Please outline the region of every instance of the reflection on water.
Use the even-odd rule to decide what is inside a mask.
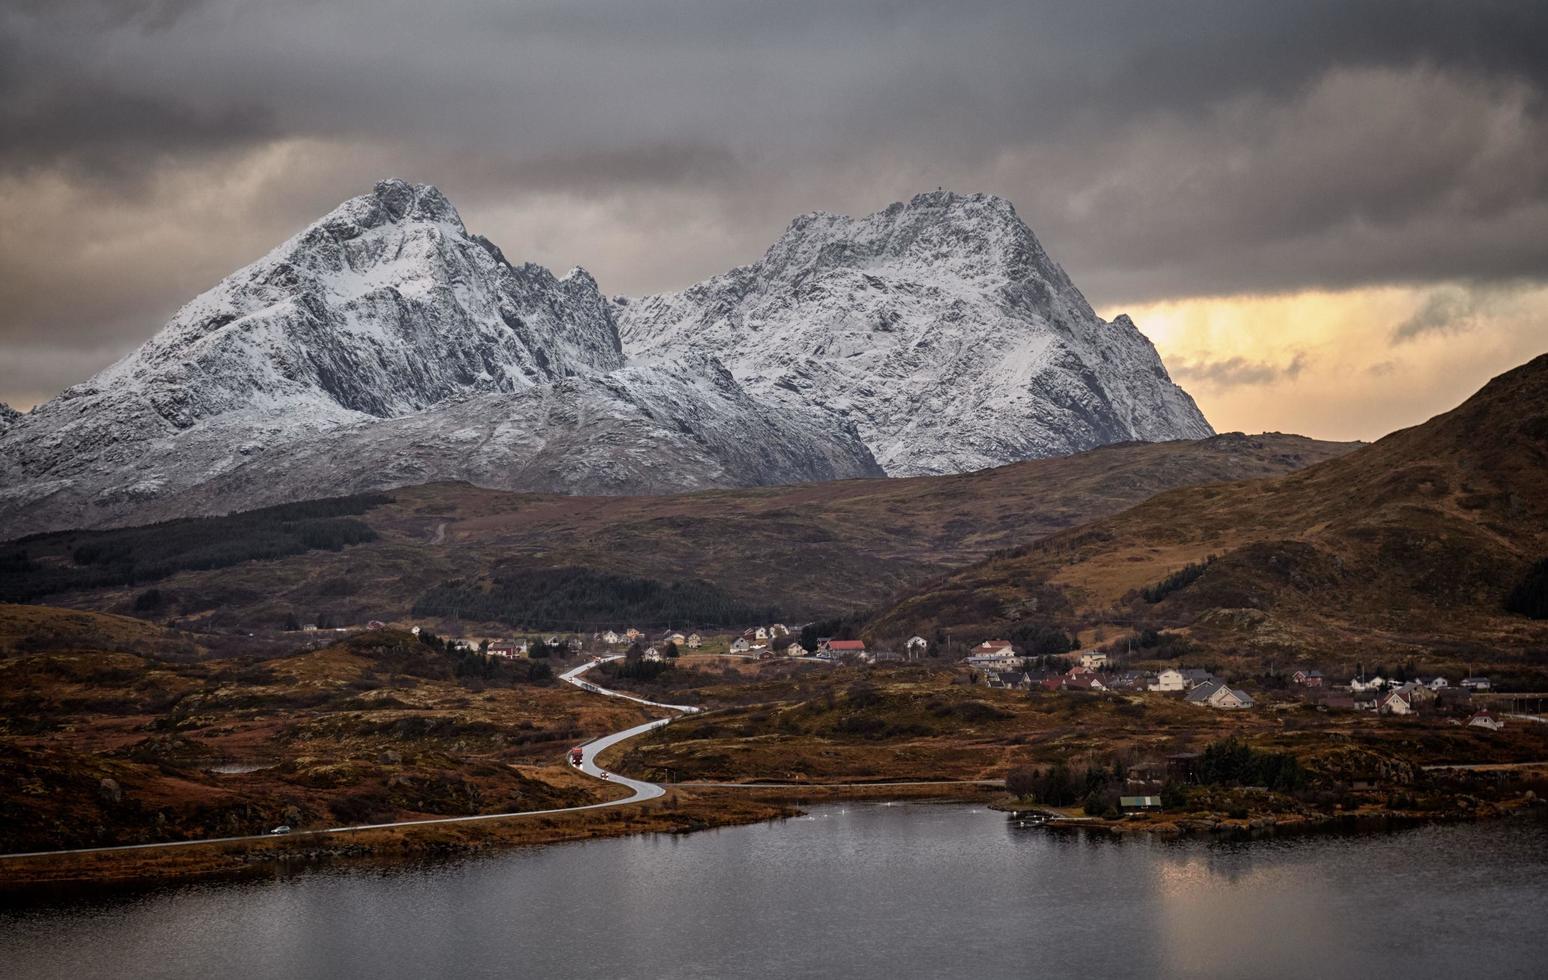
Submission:
[[[231,775],[247,774],[277,767],[275,763],[243,763],[229,762],[208,766],[206,771],[214,774]]]
[[[678,837],[639,837],[542,848],[424,869],[323,871],[273,881],[189,886],[93,900],[41,900],[0,913],[0,977],[338,977],[657,977],[1168,976],[1211,977],[1541,976],[1548,955],[1541,924],[1548,920],[1548,827],[1522,822],[1429,828],[1373,837],[1309,838],[1233,844],[1061,835],[1017,827],[999,814],[954,805],[852,805],[815,808],[806,818]]]

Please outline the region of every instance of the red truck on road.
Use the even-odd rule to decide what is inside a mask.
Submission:
[[[580,766],[583,760],[583,749],[578,746],[571,749],[569,753],[569,761],[572,766]]]

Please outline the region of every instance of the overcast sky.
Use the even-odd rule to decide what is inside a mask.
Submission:
[[[511,258],[590,269],[609,293],[674,289],[757,257],[796,213],[817,209],[863,214],[935,186],[1007,196],[1104,316],[1130,312],[1219,429],[1278,429],[1367,439],[1448,408],[1489,377],[1548,348],[1548,5],[1537,0],[1403,3],[1372,0],[1107,3],[657,0],[250,2],[175,0],[11,0],[0,9],[0,399],[25,408],[94,373],[150,336],[179,305],[345,199],[389,175],[434,183]]]

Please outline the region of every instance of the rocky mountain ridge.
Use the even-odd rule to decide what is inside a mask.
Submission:
[[[1355,450],[1273,478],[1161,492],[1126,510],[989,558],[891,602],[871,625],[882,636],[940,629],[995,635],[1030,620],[1072,631],[1101,630],[1114,637],[1133,627],[1171,627],[1214,654],[1256,653],[1279,658],[1409,656],[1502,657],[1502,650],[1540,661],[1548,642],[1548,623],[1509,609],[1506,600],[1548,553],[1548,353],[1496,377],[1456,408]]]
[[[389,180],[343,205],[181,308],[168,325],[127,358],[25,415],[0,412],[0,517],[15,534],[203,514],[433,480],[464,479],[489,487],[571,493],[650,493],[908,473],[959,472],[1123,441],[1201,437],[1212,431],[1127,318],[1103,323],[1004,200],[981,195],[925,194],[860,220],[819,213],[798,218],[760,261],[676,294],[631,301],[607,301],[590,275],[578,268],[560,278],[536,264],[513,265],[489,240],[469,232],[452,204],[433,186]]]
[[[760,260],[679,292],[614,303],[626,349],[631,355],[694,348],[715,355],[753,394],[785,406],[825,411],[850,419],[889,476],[970,471],[1022,459],[1064,455],[1115,442],[1207,437],[1214,432],[1189,396],[1171,381],[1155,349],[1126,316],[1103,321],[1004,198],[943,192],[924,194],[859,219],[821,212],[799,216]]]

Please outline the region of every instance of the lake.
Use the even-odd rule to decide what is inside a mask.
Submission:
[[[1314,837],[1235,843],[1122,839],[1019,828],[1002,814],[962,805],[862,804],[814,808],[808,817],[681,836],[634,837],[537,848],[454,862],[384,871],[336,868],[264,880],[174,887],[89,899],[53,897],[0,911],[0,977],[396,978],[401,977],[1062,977],[1491,977],[1548,975],[1548,824],[1533,819],[1431,827],[1374,836]]]

